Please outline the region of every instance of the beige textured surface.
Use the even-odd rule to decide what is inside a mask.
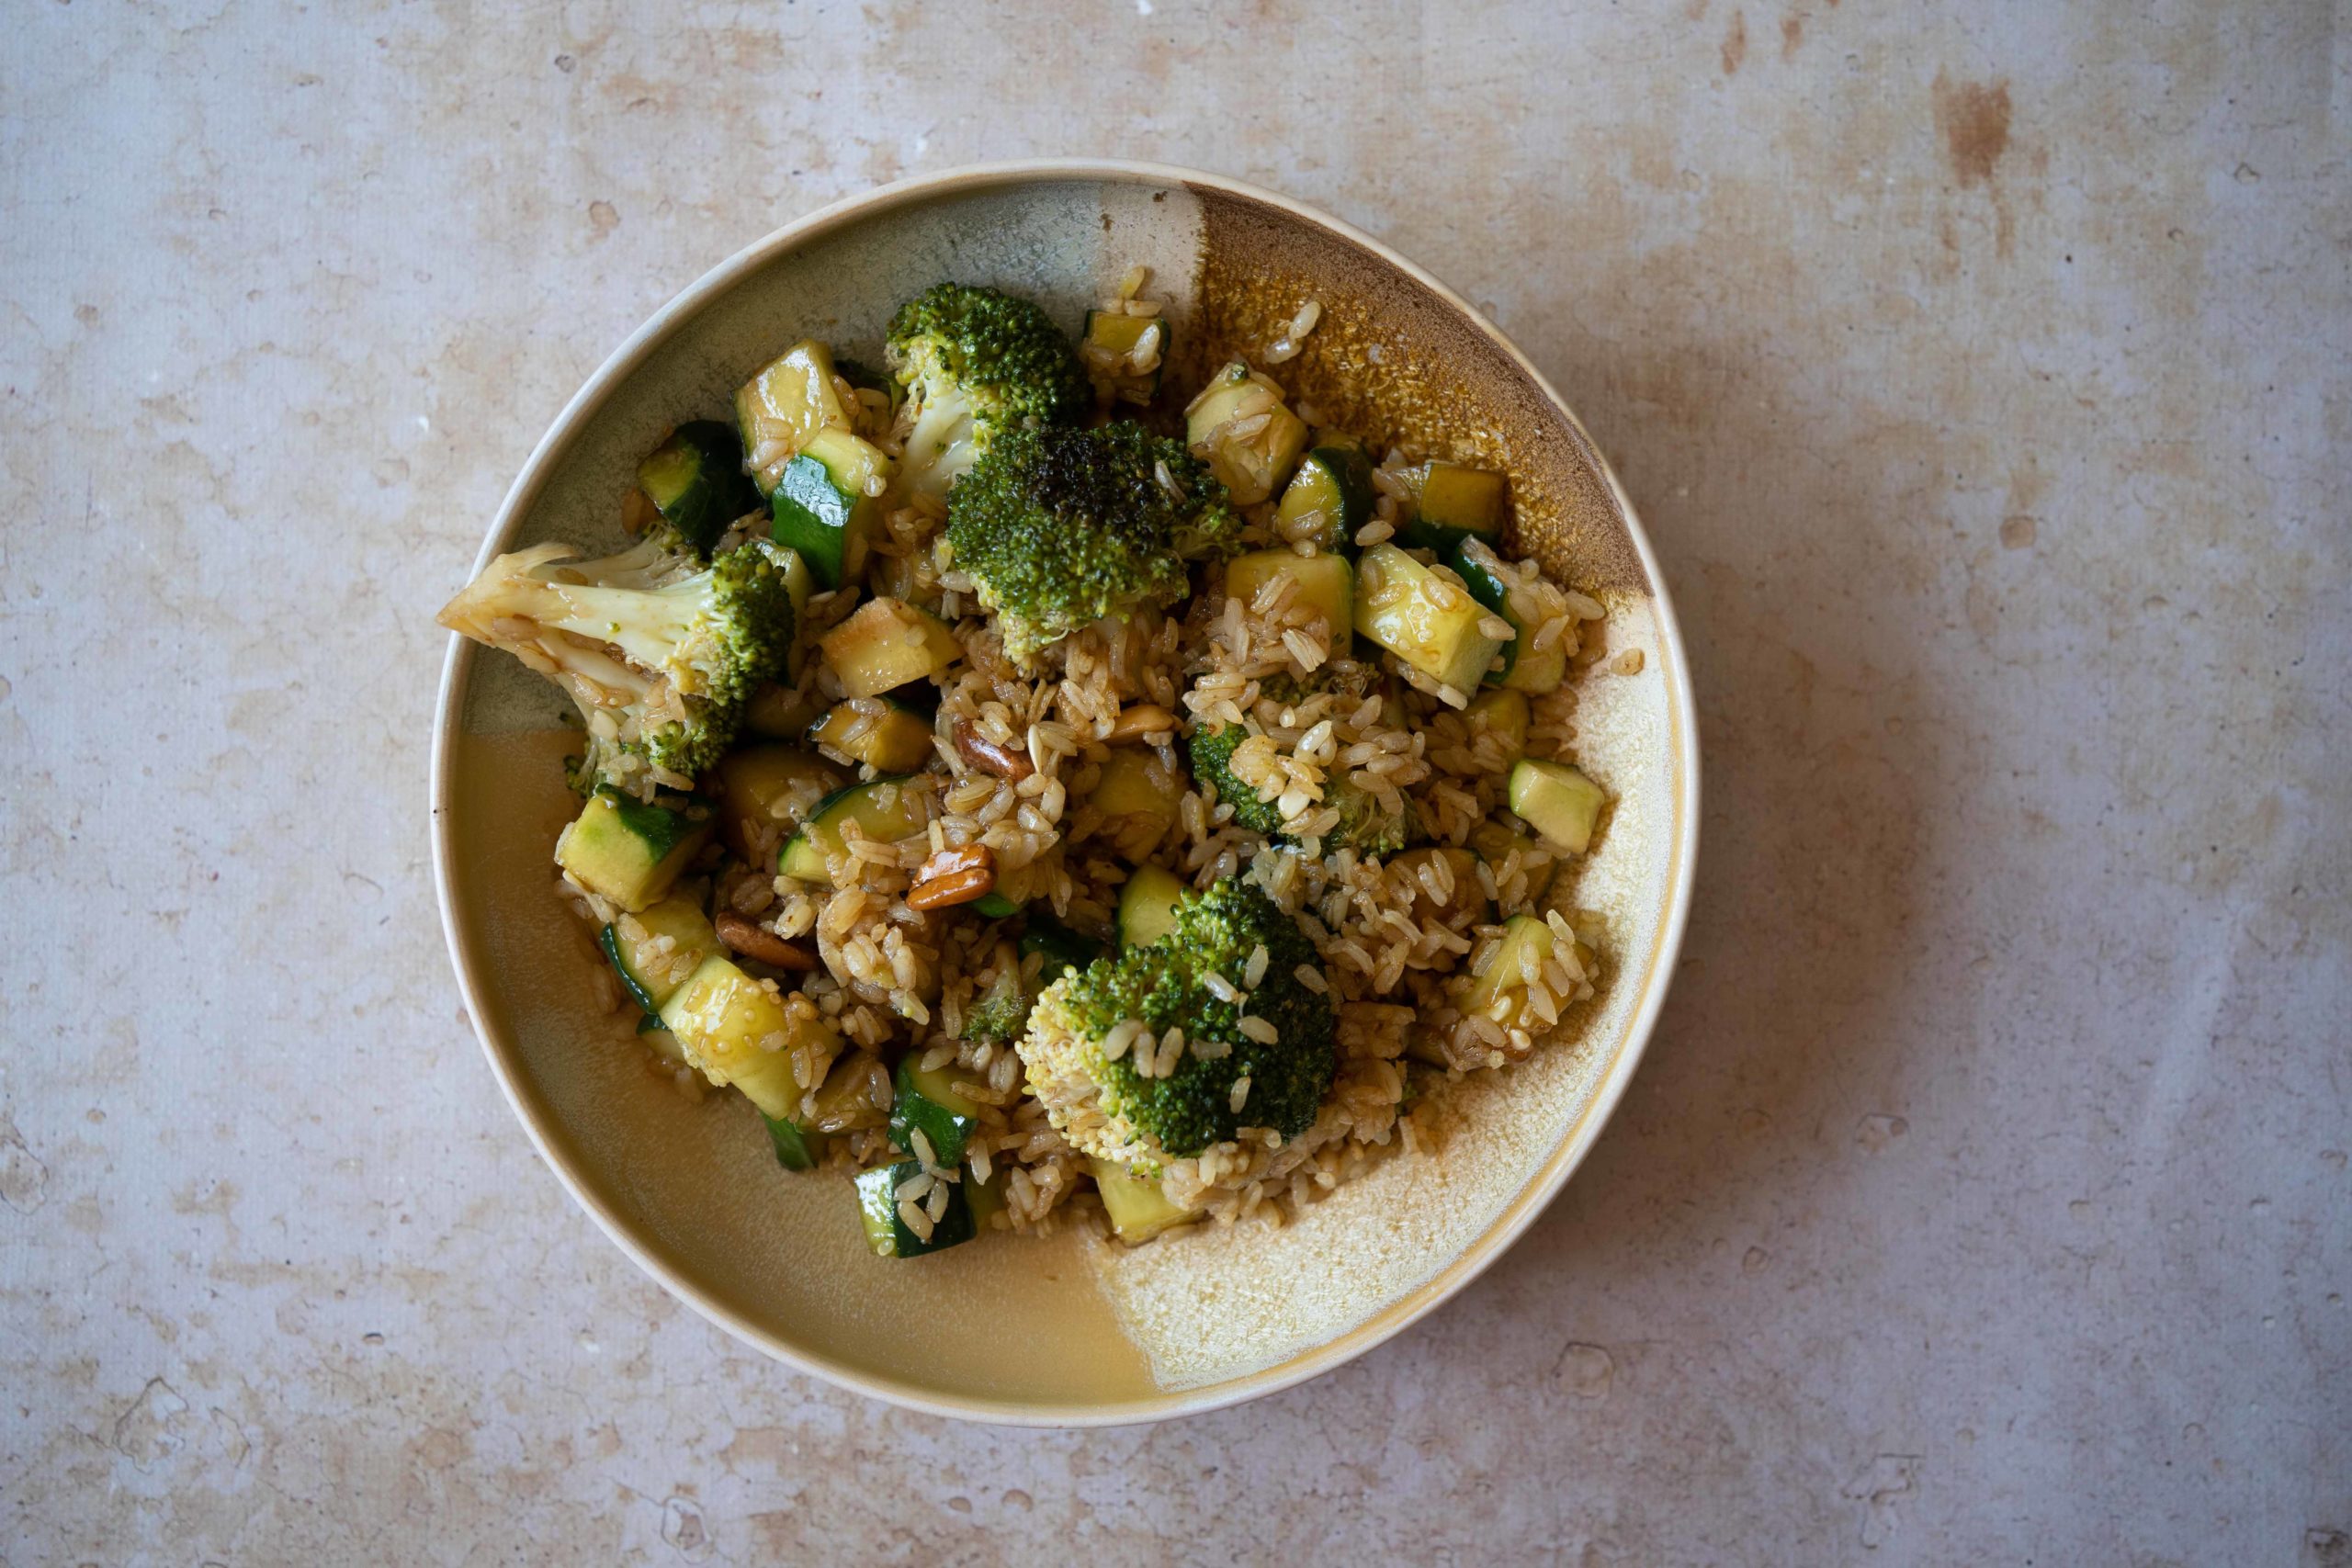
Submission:
[[[1236,1559],[1254,1541],[1436,1561],[2341,1562],[2352,1559],[2352,1359],[2346,705],[2352,35],[2324,5],[1661,6],[1318,9],[1105,6],[973,33],[865,10],[577,6],[496,24],[460,8],[65,7],[17,7],[0,59],[0,760],[8,914],[0,1002],[0,1561],[25,1563],[792,1560]],[[880,179],[973,159],[1056,152],[1160,156],[1273,183],[1380,233],[1483,302],[1579,407],[1645,510],[1692,641],[1709,761],[1708,840],[1684,973],[1641,1078],[1567,1196],[1501,1266],[1430,1322],[1330,1378],[1238,1411],[1146,1431],[1019,1435],[905,1416],[775,1370],[668,1302],[600,1237],[527,1152],[457,1014],[425,873],[421,737],[442,644],[428,621],[544,423],[614,342],[708,262],[786,217]]]

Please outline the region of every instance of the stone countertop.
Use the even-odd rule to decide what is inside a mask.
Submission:
[[[1558,1557],[1579,1562],[2352,1562],[2352,1116],[2346,448],[2352,433],[2352,43],[2325,3],[1895,6],[1827,0],[1302,7],[1128,0],[956,23],[876,6],[464,7],[23,5],[1,62],[0,820],[11,911],[0,978],[0,1562],[1006,1562]],[[1707,754],[1705,841],[1685,964],[1644,1069],[1591,1159],[1533,1234],[1452,1305],[1338,1374],[1240,1409],[1164,1427],[1083,1434],[986,1430],[896,1412],[774,1367],[668,1299],[601,1237],[528,1150],[459,1013],[426,864],[424,742],[445,638],[430,623],[544,425],[615,343],[707,266],[782,221],[878,182],[967,162],[1046,152],[1155,157],[1271,184],[1377,232],[1482,303],[1580,409],[1645,513],[1690,637]]]

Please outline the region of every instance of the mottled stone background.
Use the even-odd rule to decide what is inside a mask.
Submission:
[[[824,6],[18,4],[0,14],[0,1561],[29,1564],[599,1562],[1414,1561],[2341,1564],[2352,1560],[2352,1097],[2346,440],[2352,434],[2352,14],[2320,4],[1630,0],[1616,5]],[[1378,232],[1483,303],[1580,408],[1645,513],[1690,636],[1707,750],[1706,841],[1683,974],[1630,1099],[1564,1200],[1490,1275],[1402,1338],[1317,1383],[1208,1419],[1089,1435],[990,1431],[898,1414],[770,1366],[671,1302],[605,1243],[527,1150],[458,1012],[425,865],[425,731],[444,638],[430,624],[527,449],[586,372],[669,294],[774,225],[876,182],[969,161],[1046,152],[1152,156],[1270,183]]]

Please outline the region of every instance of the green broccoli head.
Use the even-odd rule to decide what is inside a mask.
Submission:
[[[1376,796],[1343,777],[1326,781],[1325,803],[1339,813],[1339,822],[1324,839],[1326,852],[1347,848],[1365,858],[1384,858],[1403,850],[1409,838],[1409,811],[1396,814],[1384,809]]]
[[[1194,781],[1214,787],[1217,800],[1232,804],[1232,822],[1244,829],[1271,836],[1283,836],[1283,818],[1277,804],[1261,799],[1257,791],[1237,778],[1230,770],[1233,754],[1250,732],[1246,726],[1230,725],[1216,730],[1196,729],[1187,742]],[[1342,776],[1326,780],[1324,802],[1339,813],[1339,822],[1323,840],[1327,852],[1349,847],[1363,857],[1384,857],[1402,850],[1408,839],[1408,818],[1384,809],[1376,796]]]
[[[1279,834],[1283,825],[1282,813],[1274,803],[1261,800],[1254,788],[1241,783],[1231,772],[1231,757],[1250,732],[1245,725],[1229,725],[1218,729],[1196,728],[1187,743],[1193,775],[1200,785],[1213,787],[1217,801],[1231,805],[1233,823],[1247,829],[1268,835]]]
[[[441,612],[440,624],[487,645],[506,649],[568,691],[583,714],[591,744],[582,773],[646,799],[666,775],[690,780],[716,762],[730,742],[751,693],[780,673],[794,634],[794,611],[784,574],[789,553],[764,541],[753,541],[702,568],[648,541],[617,557],[582,563],[571,547],[548,543],[498,558]]]
[[[1187,560],[1231,551],[1241,526],[1219,481],[1179,444],[1122,422],[1086,431],[1050,427],[1006,432],[950,495],[947,534],[956,568],[973,577],[982,605],[996,616],[1008,655],[1025,665],[1035,653],[1100,618],[1176,604],[1189,593]]]
[[[1253,884],[1233,876],[1178,905],[1173,932],[1148,947],[1127,949],[1056,981],[1038,998],[1019,1047],[1031,1086],[1065,1137],[1082,1152],[1148,1170],[1233,1139],[1241,1128],[1270,1128],[1287,1140],[1311,1125],[1333,1078],[1337,1017],[1329,996],[1297,978],[1301,965],[1321,971],[1316,950],[1297,923]],[[1166,1074],[1158,1071],[1158,1044],[1170,1029],[1182,1029],[1184,1043]],[[1212,973],[1242,996],[1241,1006],[1222,1000],[1207,981]],[[1272,1041],[1258,1039],[1241,1024],[1245,1017],[1273,1032]],[[1267,954],[1255,988],[1246,984],[1259,948]],[[1139,1020],[1148,1035],[1126,1026]]]
[[[913,426],[903,446],[902,471],[918,491],[942,496],[1007,430],[1070,423],[1091,411],[1091,389],[1065,335],[1038,305],[986,288],[943,282],[901,306],[888,327],[885,347],[890,369],[913,402]]]
[[[1018,964],[1002,969],[989,987],[963,1010],[962,1038],[989,1043],[1003,1043],[1016,1039],[1023,1032],[1033,999],[1023,984]]]

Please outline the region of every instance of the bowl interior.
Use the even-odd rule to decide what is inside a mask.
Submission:
[[[754,1344],[839,1381],[920,1407],[1007,1420],[1128,1420],[1223,1402],[1314,1373],[1396,1330],[1478,1269],[1533,1216],[1582,1153],[1622,1087],[1663,988],[1687,886],[1696,783],[1682,653],[1636,527],[1601,460],[1535,376],[1454,299],[1359,238],[1260,193],[1166,170],[1037,168],[975,172],[883,193],[810,220],[726,265],[656,318],[573,402],[511,496],[490,548],[561,538],[600,552],[618,543],[618,509],[639,457],[684,417],[725,414],[733,388],[798,337],[818,336],[870,361],[895,302],[943,277],[998,285],[1040,299],[1071,330],[1132,265],[1148,265],[1176,325],[1180,373],[1261,348],[1309,298],[1324,308],[1303,355],[1273,373],[1336,423],[1509,468],[1518,547],[1609,607],[1608,646],[1644,651],[1642,676],[1584,675],[1578,698],[1579,760],[1617,798],[1577,885],[1578,901],[1606,915],[1605,980],[1570,1042],[1517,1067],[1440,1089],[1446,1136],[1438,1153],[1388,1159],[1278,1231],[1248,1224],[1130,1251],[1073,1234],[965,1247],[910,1265],[866,1255],[846,1182],[795,1178],[775,1166],[754,1111],[736,1096],[691,1104],[649,1070],[626,1017],[601,1011],[590,976],[601,960],[550,887],[549,845],[573,803],[560,780],[564,700],[510,658],[454,653],[442,724],[435,844],[454,953],[492,1061],[541,1148],[592,1212],[664,1284]]]

